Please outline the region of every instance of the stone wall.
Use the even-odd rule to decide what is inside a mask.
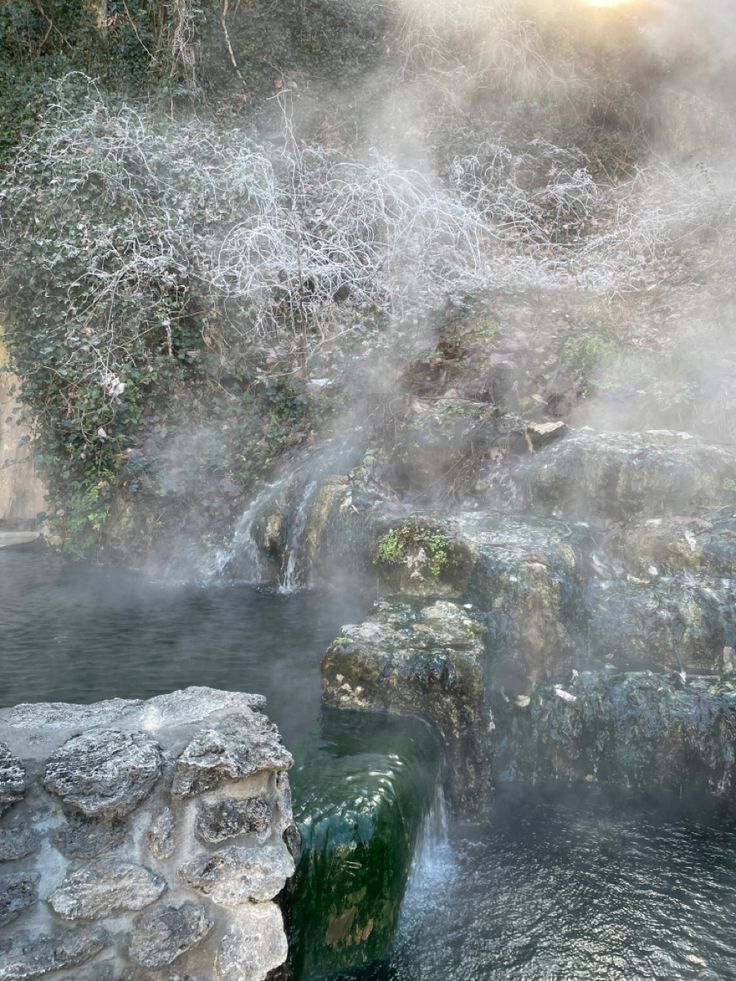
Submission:
[[[17,418],[17,401],[14,394],[19,379],[7,369],[7,359],[2,338],[2,325],[0,325],[0,521],[25,522],[33,520],[39,512],[44,510],[44,487],[36,471],[33,459],[24,441],[29,435],[28,427]]]
[[[286,961],[287,945],[281,911],[275,900],[294,870],[294,828],[287,771],[293,760],[262,710],[263,697],[203,688],[191,688],[145,701],[111,700],[88,706],[48,703],[0,709],[0,981],[46,977],[93,981],[160,979],[164,981],[261,981]]]

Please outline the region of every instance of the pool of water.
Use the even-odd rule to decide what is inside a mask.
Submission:
[[[68,564],[39,548],[0,549],[0,705],[54,700],[86,703],[109,697],[143,698],[192,685],[260,693],[267,697],[267,713],[279,727],[287,745],[298,750],[305,729],[312,727],[320,712],[320,658],[343,624],[361,619],[371,602],[351,594],[284,593],[237,584],[204,587],[194,584],[155,582],[122,570]]]
[[[361,981],[596,981],[600,979],[736,979],[736,820],[711,809],[686,807],[681,801],[645,802],[641,798],[605,796],[591,787],[572,793],[500,792],[484,827],[451,829],[447,843],[424,849],[413,870],[392,959],[360,975]],[[0,704],[46,700],[91,701],[111,696],[146,697],[192,684],[264,693],[270,714],[298,760],[294,778],[307,763],[314,773],[316,757],[334,760],[342,752],[366,763],[370,740],[395,738],[386,722],[325,724],[320,712],[319,660],[342,623],[361,619],[371,598],[301,593],[288,595],[236,585],[211,587],[151,582],[125,572],[67,565],[38,549],[0,550]]]

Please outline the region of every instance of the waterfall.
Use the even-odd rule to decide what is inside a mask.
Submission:
[[[449,830],[447,804],[441,780],[436,789],[432,805],[425,818],[417,838],[407,888],[407,895],[421,893],[447,879],[452,863],[452,854],[449,842]]]
[[[208,577],[215,577],[222,574],[237,557],[238,565],[246,570],[243,579],[258,584],[268,577],[263,557],[253,536],[253,529],[255,522],[268,502],[274,498],[279,490],[287,481],[286,477],[268,485],[259,493],[239,519],[232,539],[228,546],[217,551],[209,564],[207,571]]]
[[[309,514],[309,508],[318,485],[318,481],[310,481],[305,486],[290,529],[287,549],[286,566],[283,572],[279,590],[284,593],[293,592],[308,583],[301,581],[305,571],[306,543],[304,534]]]

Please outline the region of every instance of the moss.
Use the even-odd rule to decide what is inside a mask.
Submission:
[[[438,578],[448,566],[457,564],[457,560],[452,557],[453,542],[450,538],[436,531],[417,525],[407,524],[390,529],[379,542],[374,561],[376,565],[396,566],[403,564],[408,565],[422,550],[426,557],[426,568],[433,577]]]

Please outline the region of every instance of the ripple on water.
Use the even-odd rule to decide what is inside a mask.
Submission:
[[[515,981],[643,979],[736,979],[736,821],[713,813],[696,815],[678,803],[652,804],[584,792],[550,797],[538,792],[500,796],[489,824],[483,828],[453,832],[448,845],[413,878],[404,905],[400,934],[393,962],[371,976],[392,981]]]

